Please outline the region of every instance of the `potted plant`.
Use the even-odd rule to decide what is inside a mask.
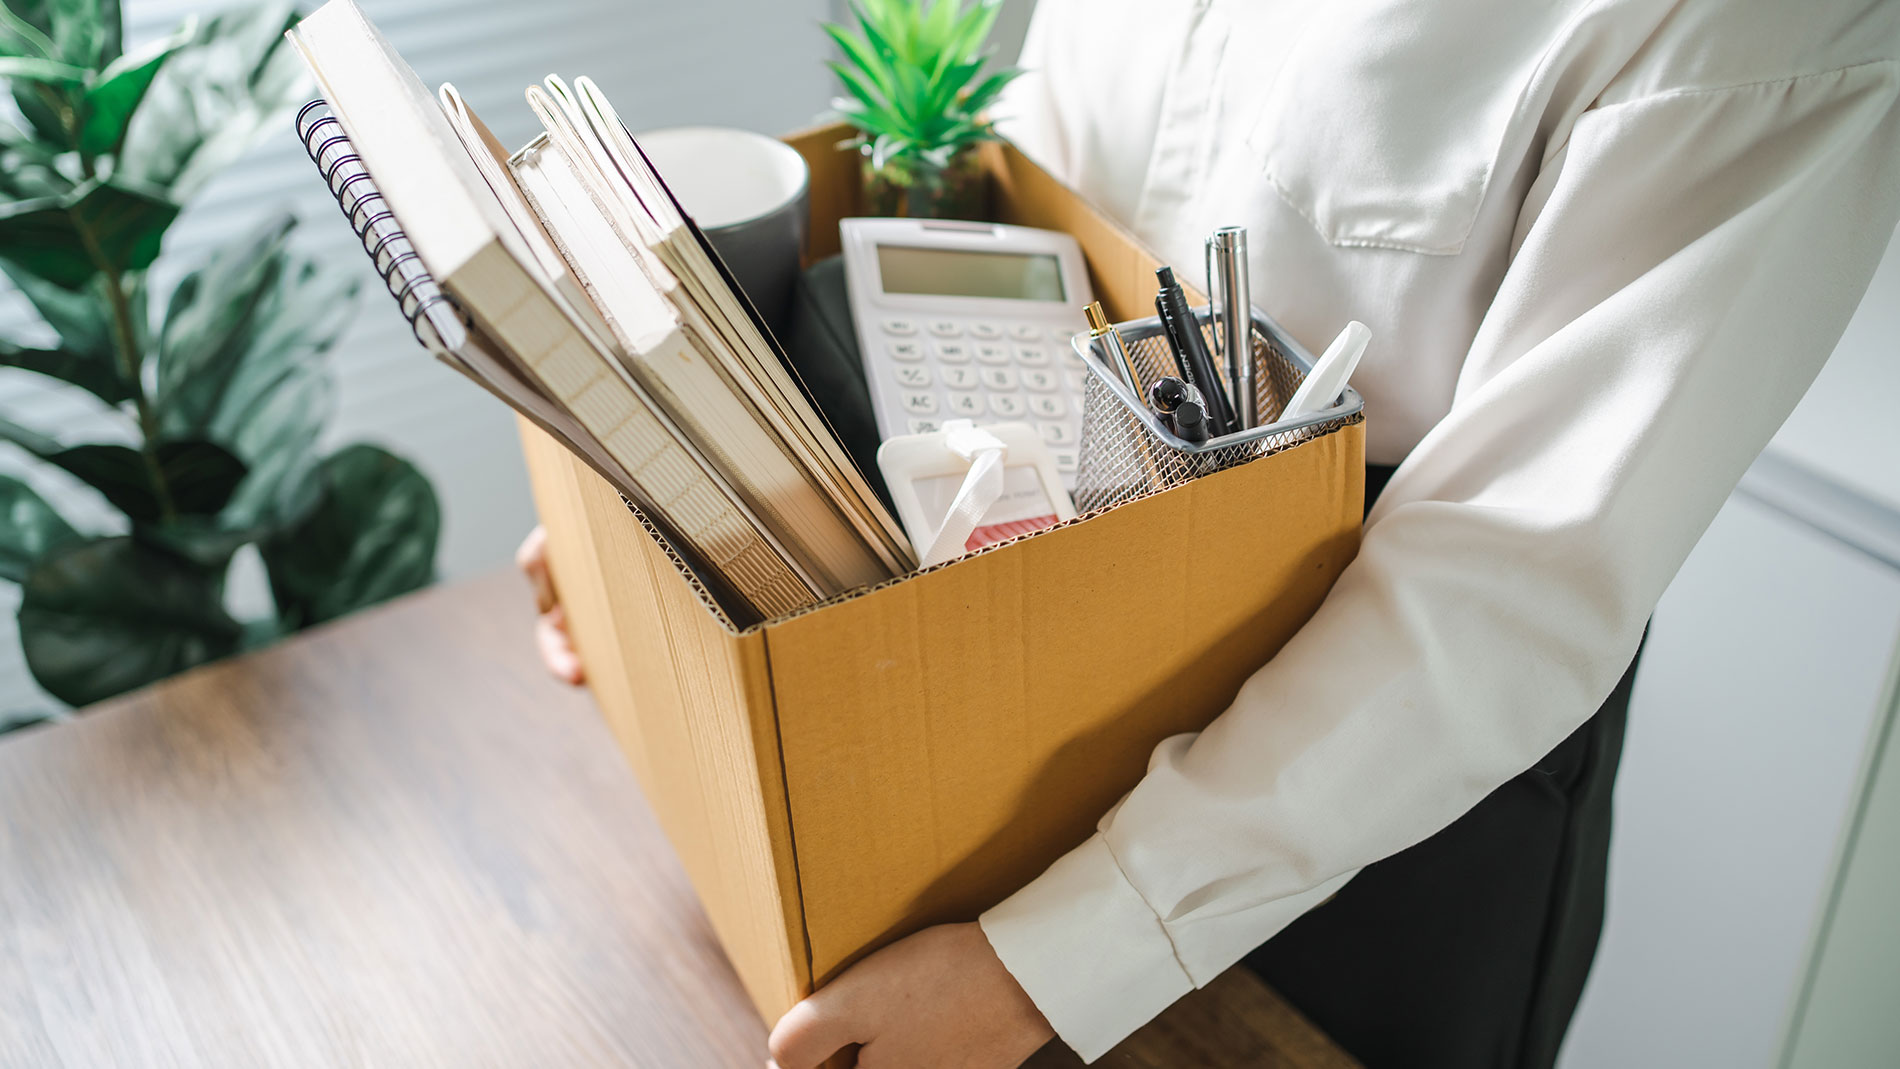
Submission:
[[[316,445],[331,408],[331,381],[320,359],[348,324],[357,282],[297,255],[288,244],[294,221],[282,216],[210,255],[162,294],[150,281],[167,229],[191,196],[266,131],[284,135],[305,78],[282,33],[297,19],[289,3],[266,3],[191,22],[164,39],[124,53],[118,0],[0,0],[0,70],[23,126],[0,120],[0,265],[41,319],[32,340],[0,339],[0,363],[85,395],[117,429],[107,440],[71,443],[33,410],[0,412],[0,442],[25,453],[29,481],[0,475],[0,577],[23,588],[18,620],[26,664],[46,691],[72,705],[89,703],[422,585],[431,579],[440,518],[432,487],[413,465],[362,443],[322,456]],[[273,610],[259,619],[237,620],[225,608],[226,579],[236,552],[255,545],[268,575]],[[56,506],[88,492],[96,491],[120,518],[88,530]]]
[[[823,26],[844,59],[827,63],[849,95],[833,103],[840,115],[860,132],[856,144],[862,154],[867,208],[874,215],[978,219],[986,215],[986,187],[973,150],[997,134],[982,113],[1021,71],[1013,68],[984,73],[988,58],[983,50],[1003,0],[979,0],[965,8],[963,0],[854,0],[850,6],[858,32],[831,23]]]

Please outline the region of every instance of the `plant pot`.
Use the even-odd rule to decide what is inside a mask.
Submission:
[[[868,144],[862,151],[863,188],[867,213],[874,216],[980,220],[988,218],[988,184],[974,145],[960,150],[941,168],[918,156],[903,156],[887,160],[881,168],[874,165]]]

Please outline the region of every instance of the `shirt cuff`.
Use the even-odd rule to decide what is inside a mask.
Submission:
[[[1099,833],[1059,860],[1040,877],[978,918],[994,952],[1062,1039],[1086,1062],[1092,1062],[1195,987],[1161,922],[1121,870],[1103,836]]]

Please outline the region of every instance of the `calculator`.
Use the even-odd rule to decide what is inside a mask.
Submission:
[[[1069,491],[1074,488],[1087,371],[1070,340],[1086,327],[1082,310],[1092,299],[1081,249],[1070,235],[1041,229],[974,222],[850,217],[840,222],[848,293],[880,439],[936,431],[949,419],[967,418],[979,423],[1026,422],[1036,427]]]

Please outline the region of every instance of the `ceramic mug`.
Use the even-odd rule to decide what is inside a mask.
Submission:
[[[698,224],[771,331],[783,336],[809,228],[809,171],[802,157],[790,146],[766,135],[734,128],[695,126],[660,129],[637,135],[635,139],[691,218]]]

